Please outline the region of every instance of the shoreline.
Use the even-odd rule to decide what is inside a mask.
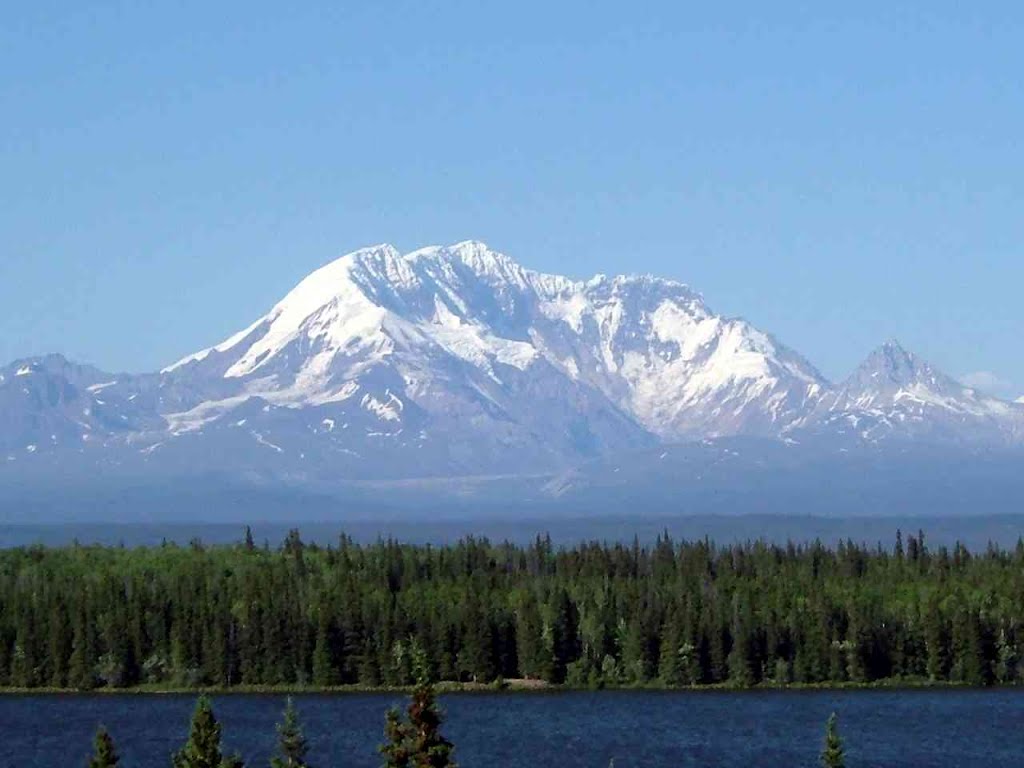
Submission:
[[[733,693],[738,694],[774,692],[869,691],[906,691],[963,690],[994,691],[1020,689],[1024,693],[1024,684],[995,684],[988,686],[975,686],[964,683],[908,679],[892,679],[871,682],[764,684],[745,686],[716,684],[669,687],[655,684],[622,686],[580,687],[552,684],[534,680],[507,680],[502,683],[440,682],[434,686],[438,694],[504,694],[509,695],[542,694],[646,692],[653,693]],[[125,688],[99,687],[89,690],[49,687],[20,688],[0,686],[0,697],[9,696],[57,695],[68,696],[197,696],[203,694],[223,696],[240,695],[314,695],[335,696],[407,694],[413,691],[414,686],[372,686],[350,685],[326,687],[295,685],[241,685],[226,687],[210,686],[192,687],[139,685]]]

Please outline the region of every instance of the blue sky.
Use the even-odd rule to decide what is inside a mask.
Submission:
[[[401,248],[479,238],[533,268],[585,277],[597,272],[651,272],[688,281],[720,312],[743,315],[807,355],[831,378],[844,377],[873,346],[893,336],[956,376],[984,371],[1003,395],[1024,395],[1024,77],[1024,10],[1016,3],[859,3],[826,10],[821,3],[365,3],[240,3],[35,3],[8,7],[0,31],[0,258],[0,360],[55,350],[109,369],[150,370],[229,335],[265,311],[307,272],[349,249],[386,240]]]

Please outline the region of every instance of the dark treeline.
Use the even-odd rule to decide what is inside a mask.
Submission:
[[[0,551],[0,686],[86,689],[125,686],[406,685],[413,681],[413,657],[422,652],[435,680],[482,682],[521,677],[574,686],[863,683],[892,679],[990,684],[1019,682],[1024,676],[1024,544],[1011,551],[928,548],[920,534],[886,547],[748,544],[717,548],[705,542],[674,543],[664,536],[652,547],[588,544],[556,551],[545,537],[526,547],[470,539],[442,548],[406,546],[390,541],[360,547],[343,537],[332,547],[308,546],[294,531],[278,549],[254,547],[251,537],[236,546],[207,548],[200,544],[135,549],[73,546],[57,549],[23,548]]]

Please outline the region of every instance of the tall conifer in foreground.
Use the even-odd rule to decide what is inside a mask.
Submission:
[[[271,763],[272,768],[308,768],[305,758],[308,751],[308,743],[303,733],[292,698],[288,697],[282,723],[278,724],[278,755],[272,758]]]
[[[436,703],[436,697],[425,656],[421,649],[414,645],[414,666],[417,682],[409,704],[407,720],[403,720],[397,709],[390,709],[386,717],[386,743],[379,748],[385,759],[385,768],[455,768],[456,764],[451,756],[455,746],[440,733],[443,717]]]
[[[114,743],[112,738],[104,726],[100,726],[98,729],[94,739],[94,753],[88,764],[88,768],[115,768],[118,764],[120,759],[116,752]]]
[[[836,714],[832,713],[826,724],[826,731],[824,748],[821,754],[821,763],[824,768],[845,768],[845,758],[842,740],[838,735]]]
[[[243,768],[243,762],[239,756],[224,757],[221,750],[221,726],[214,715],[209,699],[204,695],[199,697],[193,714],[188,742],[173,758],[173,768]]]

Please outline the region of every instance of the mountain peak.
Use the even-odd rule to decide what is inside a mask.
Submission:
[[[0,460],[24,462],[48,449],[78,459],[84,449],[90,462],[135,461],[138,468],[187,466],[208,473],[212,466],[312,485],[352,481],[546,472],[598,456],[614,456],[654,445],[734,436],[855,441],[860,444],[913,440],[1001,445],[1024,443],[1024,405],[995,400],[964,387],[891,339],[875,349],[842,387],[833,387],[803,358],[745,320],[716,315],[687,284],[648,275],[599,276],[586,281],[529,270],[481,241],[469,240],[402,253],[387,243],[354,250],[310,273],[255,322],[219,345],[192,355],[159,375],[114,375],[71,364],[60,357],[33,358],[0,370]]]
[[[893,337],[884,342],[878,349],[880,351],[884,351],[889,353],[907,356],[911,356],[911,354],[897,338]]]
[[[903,347],[898,341],[890,340],[872,352],[844,384],[823,402],[819,410],[826,411],[825,426],[873,442],[894,435],[904,439],[915,438],[940,442],[1011,441],[1019,439],[1021,425],[1010,404],[986,396],[962,384]]]
[[[464,240],[448,246],[430,246],[412,251],[403,257],[410,264],[433,262],[444,265],[461,264],[475,274],[481,277],[510,280],[519,284],[523,284],[529,271],[524,269],[520,264],[510,257],[489,247],[486,243],[476,240]]]
[[[870,353],[851,378],[850,383],[860,383],[866,388],[876,389],[907,386],[915,383],[938,384],[948,378],[936,370],[927,362],[901,345],[899,341],[892,338]]]

